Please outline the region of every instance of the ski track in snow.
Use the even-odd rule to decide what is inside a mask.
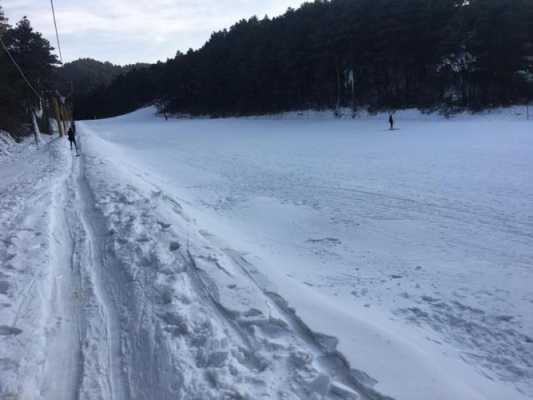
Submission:
[[[310,399],[391,400],[378,391],[376,378],[350,364],[357,355],[344,353],[338,337],[315,331],[304,316],[278,288],[256,256],[205,230],[188,211],[191,203],[176,196],[151,175],[116,157],[122,150],[80,122],[84,155],[73,158],[64,140],[56,139],[0,161],[0,223],[0,399],[162,399]],[[471,228],[503,238],[512,237],[517,250],[531,244],[531,221],[499,210],[488,203],[474,210],[468,197],[461,202],[438,199],[438,192],[429,200],[350,185],[340,186],[325,179],[312,179],[295,170],[264,167],[249,160],[251,169],[244,169],[230,153],[219,159],[211,154],[201,162],[189,158],[188,165],[208,171],[219,162],[223,174],[230,177],[231,185],[222,179],[205,180],[208,187],[223,194],[215,198],[201,190],[205,207],[230,214],[239,205],[247,205],[250,192],[261,198],[277,196],[282,205],[326,211],[338,232],[363,222],[375,236],[389,235],[406,244],[395,222],[410,230],[409,222],[422,218],[441,226],[454,223],[467,233]],[[485,371],[494,371],[503,381],[516,383],[525,394],[532,379],[532,339],[512,315],[491,313],[461,301],[461,297],[417,295],[404,290],[391,314],[426,331],[429,341],[445,340],[452,347],[459,343],[466,349],[459,354],[468,365],[474,363],[490,382],[495,378]],[[377,271],[353,272],[353,268],[323,274],[319,271],[301,283],[313,290],[345,291],[356,299],[379,304],[384,294],[375,291],[376,285],[414,285],[413,272],[385,267]],[[295,247],[303,254],[308,251],[325,266],[333,260],[342,267],[346,254],[355,259],[390,262],[385,256],[346,247],[342,236],[320,225]],[[503,263],[510,258],[525,269],[530,262],[526,252],[509,255],[505,250],[478,248],[480,242],[471,242],[475,256],[487,251]],[[467,239],[451,234],[441,248],[464,245]],[[424,267],[416,266],[414,273],[424,277]],[[305,201],[298,200],[300,191],[306,191]],[[431,382],[409,382],[429,387]],[[286,280],[296,279],[287,271]]]

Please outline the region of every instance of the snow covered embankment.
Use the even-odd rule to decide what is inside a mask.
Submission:
[[[186,216],[178,203],[156,187],[143,181],[139,174],[125,168],[119,160],[120,149],[114,149],[85,130],[87,135],[85,165],[80,173],[80,183],[86,204],[93,204],[87,212],[91,215],[93,235],[103,256],[100,267],[102,284],[114,309],[120,345],[115,385],[122,387],[123,398],[195,398],[210,399],[233,398],[275,398],[288,399],[311,398],[380,399],[385,398],[360,383],[344,358],[335,350],[335,339],[312,333],[281,297],[263,287],[256,278],[254,269],[241,254],[233,250],[219,247]]]

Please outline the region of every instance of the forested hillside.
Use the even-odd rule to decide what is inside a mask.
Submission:
[[[24,73],[36,92],[41,94],[56,88],[56,67],[59,63],[57,57],[52,53],[54,49],[50,45],[48,41],[39,33],[34,31],[29,20],[25,17],[17,23],[14,28],[9,25],[0,5],[0,38],[3,44],[0,48],[0,130],[6,130],[14,134],[23,133],[22,124],[31,122],[30,110],[40,109],[42,105],[36,94],[27,84],[7,54],[6,48]]]
[[[67,93],[73,93],[73,101],[77,104],[83,104],[84,99],[91,93],[95,91],[103,91],[119,76],[137,68],[141,69],[149,66],[149,64],[137,63],[139,64],[122,66],[113,64],[109,62],[102,62],[89,58],[86,58],[67,63],[58,70],[59,80],[62,87],[62,92]]]
[[[217,115],[264,113],[307,108],[364,107],[379,109],[408,107],[452,109],[478,109],[528,101],[532,98],[533,44],[533,2],[529,0],[364,0],[316,0],[277,18],[253,18],[239,22],[229,29],[214,33],[200,50],[177,54],[175,58],[147,69],[132,71],[119,77],[109,87],[93,92],[78,108],[80,117],[108,116],[128,111],[152,101],[159,100],[169,111]]]

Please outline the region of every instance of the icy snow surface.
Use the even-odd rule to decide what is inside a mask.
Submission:
[[[162,120],[149,108],[119,118],[79,123],[83,157],[72,157],[62,139],[19,154],[0,170],[1,213],[0,255],[0,396],[52,399],[385,399],[425,400],[528,399],[533,396],[533,126],[514,111],[447,120],[410,111],[395,114],[399,130],[387,131],[386,115],[337,120],[321,113],[288,114],[277,118]]]

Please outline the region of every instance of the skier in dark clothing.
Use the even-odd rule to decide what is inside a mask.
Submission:
[[[394,128],[394,122],[393,115],[391,114],[389,114],[389,118],[390,130],[393,130]]]
[[[73,146],[73,144],[77,154],[78,155],[79,155],[77,142],[76,141],[76,129],[75,124],[73,121],[68,131],[68,138],[70,145],[70,149],[72,150]]]

